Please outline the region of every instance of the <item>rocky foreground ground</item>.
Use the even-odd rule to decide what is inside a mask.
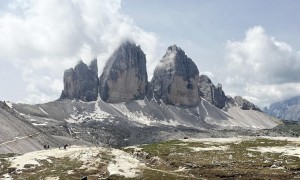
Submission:
[[[3,179],[79,179],[86,176],[89,179],[295,179],[300,178],[300,138],[268,137],[247,137],[246,136],[233,138],[219,138],[185,139],[166,141],[158,143],[127,147],[121,149],[117,149],[101,147],[92,147],[72,146],[66,149],[60,148],[56,148],[26,153],[22,155],[12,154],[2,154],[0,160],[1,164],[0,169],[0,177]]]

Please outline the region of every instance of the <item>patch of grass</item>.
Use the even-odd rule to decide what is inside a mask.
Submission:
[[[138,178],[126,178],[125,176],[115,175],[111,175],[105,179],[110,180],[133,180]]]
[[[149,169],[145,169],[142,174],[140,178],[140,179],[147,180],[155,180],[153,179],[158,180],[190,180],[194,178],[188,177],[184,177],[178,176],[174,174],[165,173],[160,171],[157,171]]]
[[[186,153],[191,151],[192,150],[184,146],[177,145],[179,144],[185,143],[179,140],[170,140],[172,141],[167,141],[159,143],[157,143],[146,145],[140,147],[144,149],[142,150],[148,153],[152,156],[157,156],[161,158],[164,158],[168,156],[173,153]]]
[[[202,142],[195,142],[169,141],[141,146],[144,150],[146,152],[150,154],[150,160],[145,160],[150,166],[158,169],[172,172],[181,167],[186,167],[185,171],[177,172],[181,175],[187,175],[191,174],[198,178],[219,179],[234,179],[238,178],[247,179],[279,179],[290,179],[299,174],[300,176],[300,158],[293,156],[287,156],[280,153],[264,153],[257,151],[251,151],[248,149],[253,149],[261,147],[282,147],[292,145],[288,141],[265,139],[267,138],[259,138],[242,141],[238,143],[213,143],[209,144]],[[201,151],[195,152],[188,147],[198,147],[207,148],[212,146],[227,146],[228,150],[217,150]],[[144,170],[143,177],[155,177],[156,174],[159,178],[165,178],[160,174],[163,172],[149,172],[149,170]],[[151,160],[154,156],[158,156],[162,162],[158,163],[152,163]],[[271,168],[272,164],[275,167],[282,167],[280,168]],[[300,148],[298,145],[293,144],[293,146],[297,146]]]
[[[8,153],[6,154],[0,154],[0,159],[14,157],[18,155],[19,154],[13,153]]]
[[[5,158],[8,158],[16,156],[18,154],[12,153],[9,153],[5,154],[0,154],[0,177],[5,174],[8,173],[8,169],[9,171],[8,167],[12,164]]]

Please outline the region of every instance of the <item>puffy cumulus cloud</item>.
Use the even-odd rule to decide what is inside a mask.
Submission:
[[[263,27],[259,26],[255,26],[247,31],[244,39],[239,41],[228,41],[226,44],[226,52],[227,76],[225,80],[227,88],[234,92],[230,93],[240,94],[249,100],[261,106],[264,106],[276,101],[282,100],[299,94],[300,86],[300,78],[299,74],[300,70],[300,53],[292,49],[292,48],[288,43],[276,40],[275,38],[267,34]]]
[[[80,59],[87,63],[96,56],[98,59],[99,71],[101,72],[107,59],[121,42],[128,39],[134,40],[138,44],[140,44],[146,55],[149,66],[149,72],[153,71],[155,61],[159,57],[155,54],[157,46],[157,38],[153,33],[147,32],[136,26],[131,18],[121,13],[121,0],[71,0],[67,1],[55,0],[13,0],[11,1],[5,1],[0,9],[0,32],[1,36],[0,41],[1,46],[0,51],[0,61],[10,61],[15,64],[17,70],[22,71],[23,79],[28,85],[25,91],[23,102],[34,103],[49,101],[59,97],[62,87],[62,79],[63,71],[67,68],[73,67]]]

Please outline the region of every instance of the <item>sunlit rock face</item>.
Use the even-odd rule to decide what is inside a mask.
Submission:
[[[185,52],[180,48],[175,45],[168,47],[166,53],[160,61],[154,72],[154,74],[151,83],[153,90],[153,94],[155,99],[161,99],[164,103],[179,106],[196,106],[199,102],[198,82],[199,76],[199,72],[197,67],[193,61],[185,55]]]
[[[60,99],[76,99],[84,101],[92,101],[97,100],[98,94],[98,87],[99,83],[98,74],[97,59],[93,60],[89,66],[88,66],[84,63],[81,61],[73,68],[68,69],[64,73],[64,89],[62,92]]]
[[[146,92],[146,88],[148,81],[146,65],[146,57],[140,47],[131,42],[127,41],[120,46],[112,55],[108,60],[101,76],[100,77],[100,82],[99,91],[101,99],[106,102],[114,103],[132,101],[130,100],[144,99]]]

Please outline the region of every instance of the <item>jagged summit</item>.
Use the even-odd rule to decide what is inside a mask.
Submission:
[[[175,44],[173,45],[168,47],[166,51],[166,53],[161,60],[161,62],[164,62],[170,60],[175,60],[176,54],[178,53],[182,55],[183,53],[185,56],[185,52],[179,47],[178,48]]]
[[[98,74],[97,59],[94,59],[90,64],[88,67],[82,60],[73,68],[68,69],[64,73],[64,89],[62,92],[60,99],[68,98],[69,99],[79,99],[83,101],[93,101],[97,99],[98,95],[98,87],[99,83]]]
[[[244,99],[240,96],[236,96],[233,98],[236,104],[243,110],[252,110],[261,111],[258,107],[251,102],[247,101],[249,100]]]
[[[223,85],[219,84],[216,86],[213,84],[209,77],[205,75],[201,75],[199,79],[199,84],[198,82],[199,90],[199,95],[206,100],[217,107],[221,109],[224,108],[227,100],[227,98],[223,90],[222,91],[222,86]]]
[[[161,62],[156,68],[151,82],[153,89],[154,97],[157,99],[161,99],[164,103],[168,104],[172,104],[178,106],[196,106],[199,101],[198,84],[199,73],[198,69],[194,62],[189,58],[187,56],[183,50],[175,45],[168,47],[166,53],[163,57],[160,62]]]
[[[99,90],[101,99],[107,102],[113,103],[131,101],[129,100],[144,99],[146,92],[146,88],[148,81],[146,65],[146,57],[144,53],[139,46],[132,42],[126,41],[116,50],[108,60],[101,76],[100,77],[100,83]]]

